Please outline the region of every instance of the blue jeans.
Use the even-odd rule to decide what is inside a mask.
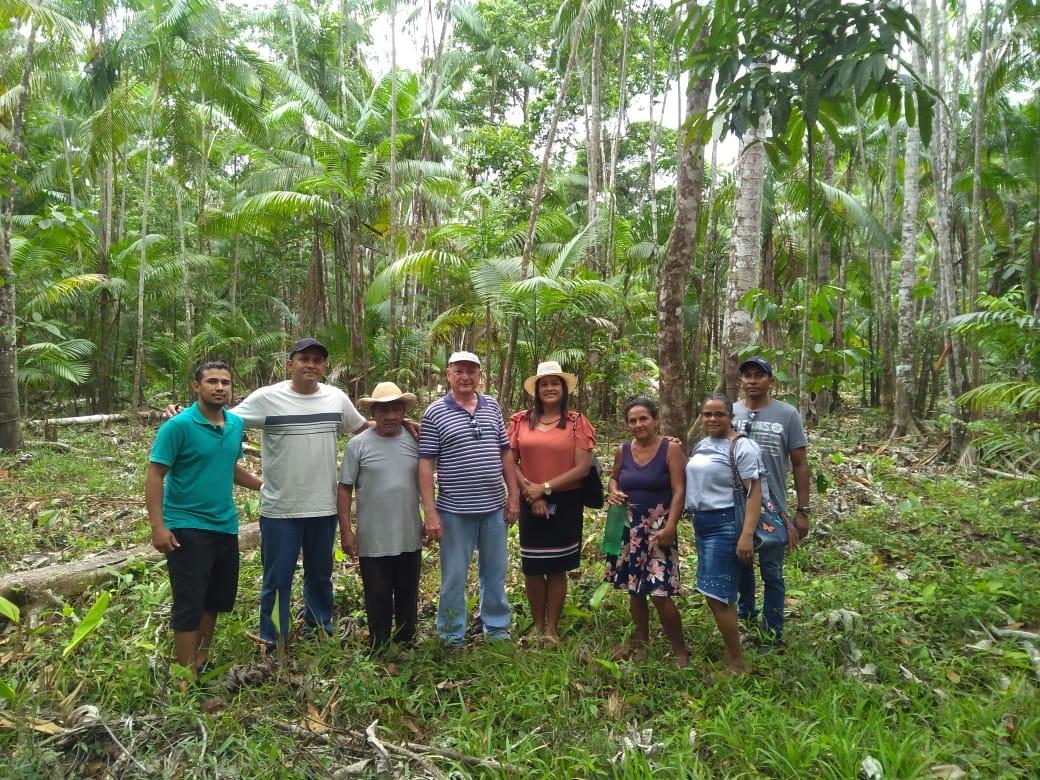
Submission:
[[[304,619],[306,627],[313,628],[320,626],[328,633],[332,633],[333,592],[332,587],[333,549],[337,524],[336,515],[320,517],[296,518],[274,518],[261,516],[260,522],[263,574],[260,598],[260,639],[270,644],[276,644],[277,634],[272,616],[276,593],[278,597],[278,620],[283,641],[289,634],[291,589],[298,558],[302,549],[304,574]]]
[[[784,619],[785,589],[783,571],[785,548],[781,546],[758,554],[759,565],[764,588],[763,605],[763,621],[766,629],[774,634],[778,640],[782,637]],[[756,583],[753,565],[740,566],[738,614],[740,618],[755,621],[757,617],[755,598]]]
[[[461,514],[444,511],[439,512],[442,524],[442,538],[440,544],[441,586],[437,622],[438,636],[446,644],[460,644],[464,641],[467,615],[465,589],[474,549],[478,550],[479,594],[480,611],[485,637],[489,639],[508,639],[512,614],[504,591],[507,562],[506,526],[503,508],[487,514]]]

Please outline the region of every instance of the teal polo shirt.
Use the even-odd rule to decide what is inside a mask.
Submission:
[[[163,520],[166,529],[188,528],[228,534],[238,534],[238,517],[233,498],[233,480],[235,463],[241,458],[244,423],[241,418],[224,409],[224,426],[215,426],[208,422],[195,403],[186,410],[165,422],[158,431],[150,455],[150,461],[170,467],[164,483]]]

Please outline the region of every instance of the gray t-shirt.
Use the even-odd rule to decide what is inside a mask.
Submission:
[[[397,437],[381,436],[372,428],[348,441],[341,471],[340,482],[353,487],[356,506],[355,517],[359,556],[371,557],[389,556],[419,550],[422,544],[422,526],[419,510],[419,493],[417,477],[418,446],[413,436],[403,429]]]
[[[724,438],[705,437],[693,449],[686,466],[686,508],[695,511],[709,511],[734,507],[734,483],[729,458],[731,442]],[[760,479],[759,465],[760,459],[758,446],[746,437],[739,437],[734,448],[734,460],[741,479]]]
[[[263,486],[261,493],[261,516],[275,518],[320,517],[336,515],[337,434],[355,432],[365,421],[345,393],[336,387],[319,383],[315,393],[301,394],[293,390],[288,380],[255,390],[231,411],[243,419],[247,427],[262,428],[261,442]]]
[[[766,406],[754,412],[749,412],[742,401],[734,404],[733,427],[759,444],[767,471],[767,479],[772,499],[777,509],[787,513],[787,500],[786,486],[790,463],[790,451],[808,446],[800,414],[793,406],[772,398]]]

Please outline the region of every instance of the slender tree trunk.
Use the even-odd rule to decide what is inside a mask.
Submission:
[[[938,132],[932,145],[932,177],[935,196],[935,234],[938,247],[940,310],[943,319],[948,320],[958,314],[957,285],[951,236],[950,203],[952,199],[952,170],[948,158],[956,153],[956,148],[947,144],[958,135],[949,129],[954,119],[944,110],[941,100],[938,104]],[[944,406],[950,418],[951,451],[955,456],[965,452],[966,436],[963,411],[956,406],[956,398],[968,389],[965,373],[965,358],[962,340],[956,334],[947,333],[946,358],[947,391]],[[946,101],[954,100],[958,97],[946,90],[945,57],[947,33],[945,11],[938,8],[936,1],[932,0],[933,33],[932,52],[933,84],[938,93],[944,96]],[[977,287],[977,274],[971,274],[968,279],[975,278]],[[970,462],[971,456],[969,452],[966,456]],[[981,208],[976,201],[975,208]]]
[[[164,73],[164,65],[161,58],[149,115],[148,136],[146,144],[145,174],[142,197],[142,211],[140,237],[140,250],[137,295],[137,312],[133,384],[131,406],[137,410],[143,403],[144,335],[145,301],[145,279],[147,272],[147,242],[150,205],[155,116],[158,108]]]
[[[586,145],[588,176],[587,222],[592,223],[596,217],[600,187],[600,181],[602,145],[602,31],[598,21],[594,24],[591,69],[591,95],[589,108],[590,118],[590,132]],[[591,242],[589,249],[590,262],[593,268],[599,270],[597,242]],[[580,30],[576,29],[576,35],[580,35]]]
[[[719,356],[720,366],[719,390],[735,400],[739,394],[739,350],[754,341],[754,322],[749,311],[739,304],[743,296],[759,282],[761,270],[762,226],[762,204],[766,162],[764,140],[768,133],[767,119],[763,118],[758,127],[750,129],[743,138],[737,164],[736,198],[734,206],[734,222],[732,232],[732,251],[729,267]]]
[[[7,197],[0,199],[4,210],[0,217],[0,451],[13,451],[21,445],[20,417],[17,378],[17,342],[16,285],[10,255],[17,175],[17,161],[25,157],[25,151],[22,145],[22,131],[28,95],[37,30],[35,17],[31,23],[24,56],[19,95],[11,130],[11,149],[17,159],[0,190]]]
[[[392,268],[397,258],[397,244],[396,227],[398,206],[397,191],[397,149],[398,115],[397,101],[398,96],[396,33],[397,4],[396,0],[391,0],[391,113],[390,136],[389,185],[388,211],[389,215],[389,263]],[[391,371],[399,370],[399,351],[397,301],[397,284],[391,277],[389,292],[389,364]]]
[[[812,372],[814,381],[813,404],[817,418],[829,415],[833,401],[831,387],[824,385],[822,378],[831,367],[815,352],[812,364]],[[821,230],[817,255],[816,282],[817,290],[831,284],[832,243],[829,232],[824,227],[821,219]],[[826,185],[832,182],[834,171],[834,147],[828,135],[824,140],[822,180]],[[819,315],[816,322],[825,327],[825,319]]]
[[[621,58],[618,84],[619,96],[616,130],[611,140],[610,161],[607,182],[607,189],[610,200],[604,268],[604,274],[607,278],[614,273],[614,225],[617,203],[615,184],[620,139],[623,132],[627,106],[626,81],[628,50],[631,22],[631,15],[628,0],[625,1],[624,8],[624,17]],[[703,169],[703,146],[700,157]]]
[[[185,339],[187,346],[185,372],[185,386],[190,389],[194,366],[193,337],[193,309],[191,291],[191,276],[186,255],[186,231],[183,210],[183,198],[179,182],[173,182],[176,195],[176,209],[178,228],[180,261],[182,266],[182,289],[185,323]]]
[[[875,281],[875,297],[879,331],[878,346],[881,353],[881,368],[879,380],[879,405],[882,411],[889,413],[894,412],[895,368],[893,344],[894,338],[892,323],[892,293],[891,288],[894,240],[897,216],[895,201],[897,185],[896,172],[898,149],[898,136],[896,128],[891,127],[887,135],[886,175],[884,197],[884,227],[888,236]]]
[[[99,291],[98,308],[98,345],[95,366],[98,395],[97,411],[108,414],[112,409],[112,385],[110,373],[111,359],[110,337],[111,333],[110,312],[114,301],[108,286],[111,257],[114,187],[114,169],[112,157],[113,150],[109,149],[106,158],[100,167],[99,234],[98,272],[106,278],[106,285]]]
[[[554,108],[541,163],[539,174],[532,197],[531,209],[521,257],[521,279],[526,279],[533,251],[534,233],[546,182],[551,154],[560,118],[568,89],[576,63],[580,33],[587,11],[587,0],[582,0],[576,20],[567,63]],[[514,317],[511,323],[502,383],[499,389],[499,399],[507,413],[511,405],[510,397],[514,362],[519,330],[519,317]]]
[[[238,305],[237,294],[239,271],[239,264],[240,236],[236,234],[232,247],[230,262],[229,289],[229,303],[231,319],[236,321],[238,314]]]
[[[895,400],[893,424],[893,434],[899,436],[919,433],[913,414],[914,384],[913,370],[915,313],[913,292],[917,279],[918,218],[920,193],[918,183],[921,134],[916,124],[907,128],[904,162],[904,205],[902,230],[897,340],[898,344],[895,368]],[[915,70],[919,73],[925,73],[925,57],[922,45],[914,44],[913,59]],[[923,1],[914,0],[914,12],[918,19],[924,18]]]
[[[982,190],[982,156],[986,85],[988,77],[988,57],[990,0],[983,0],[980,23],[981,27],[981,35],[973,123],[972,207],[971,262],[967,270],[968,278],[968,295],[967,306],[969,311],[976,309],[979,292],[979,277],[981,264],[982,216],[983,207]],[[978,348],[972,345],[968,347],[971,366],[971,385],[978,386],[981,382],[980,360]]]
[[[664,258],[657,276],[656,305],[658,324],[657,350],[662,431],[668,435],[684,437],[687,431],[686,406],[687,391],[684,380],[683,303],[689,274],[694,261],[697,232],[703,197],[704,171],[704,145],[698,138],[686,144],[679,133],[679,163],[676,187],[675,217]],[[686,97],[687,117],[697,116],[707,111],[711,82],[711,76],[704,78],[690,78]],[[702,46],[699,39],[695,48]]]

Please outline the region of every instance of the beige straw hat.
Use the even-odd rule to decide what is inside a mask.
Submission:
[[[358,405],[363,409],[368,409],[373,403],[388,403],[400,400],[404,402],[406,412],[410,410],[415,406],[417,399],[415,395],[411,393],[402,392],[394,382],[381,382],[376,385],[371,396],[362,397],[358,401]]]
[[[525,380],[523,386],[525,391],[534,398],[537,379],[548,376],[556,376],[562,379],[567,388],[569,394],[574,392],[577,382],[577,377],[573,374],[564,372],[557,361],[545,361],[538,364],[536,373]]]

